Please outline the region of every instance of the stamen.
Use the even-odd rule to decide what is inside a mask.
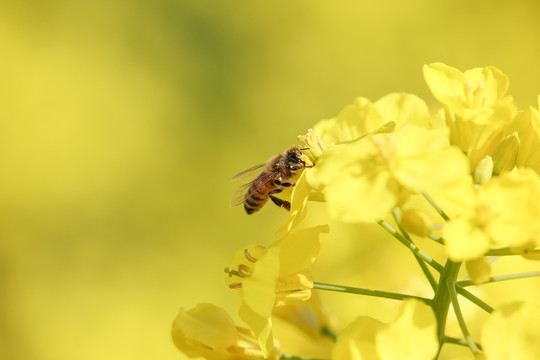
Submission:
[[[249,252],[248,249],[245,249],[244,251],[244,255],[247,260],[254,263],[258,260],[252,256]]]
[[[472,87],[470,82],[469,79],[466,79],[464,83],[464,102],[471,102],[473,98]]]
[[[229,283],[229,288],[232,289],[237,289],[242,288],[242,284],[240,283],[231,283],[230,285]]]
[[[321,149],[321,152],[325,151],[327,149],[324,143],[323,143],[320,135],[317,135],[316,140],[317,146],[318,144],[320,151]]]
[[[389,134],[382,138],[373,138],[373,141],[377,147],[380,153],[380,156],[387,165],[390,170],[394,169],[396,160],[395,155],[397,151],[397,145],[394,138],[394,134]]]
[[[238,267],[238,274],[243,278],[249,275],[250,269],[247,265],[243,264],[239,264]]]

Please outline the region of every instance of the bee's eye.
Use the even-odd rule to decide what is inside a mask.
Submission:
[[[290,156],[289,160],[293,162],[297,163],[301,161],[300,158],[294,155],[292,156]]]

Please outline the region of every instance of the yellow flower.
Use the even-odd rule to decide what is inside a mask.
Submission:
[[[482,342],[487,359],[494,360],[518,359],[523,360],[533,360],[540,359],[540,306],[531,303],[519,302],[508,304],[496,310],[483,326]]]
[[[236,326],[228,314],[220,308],[211,304],[199,304],[193,309],[186,311],[181,309],[172,326],[172,336],[176,347],[190,357],[203,357],[209,360],[234,360],[279,359],[279,354],[276,348],[265,358],[256,340],[255,334],[250,330]]]
[[[417,300],[411,299],[403,302],[400,313],[395,320],[387,324],[368,317],[360,317],[346,328],[338,337],[332,356],[332,360],[361,360],[365,359],[382,360],[408,359],[412,360],[433,359],[438,352],[437,325],[435,315],[430,307]]]
[[[505,96],[509,83],[507,76],[498,69],[491,66],[469,70],[463,73],[456,69],[441,63],[435,63],[423,66],[425,80],[435,98],[445,106],[460,119],[477,123],[491,123],[504,124],[511,121],[515,110],[511,96]]]
[[[486,156],[491,155],[494,150],[504,138],[506,134],[505,130],[498,125],[489,123],[487,124],[479,124],[472,121],[461,119],[447,109],[443,109],[441,116],[445,122],[450,132],[449,138],[451,145],[459,147],[466,154],[470,164],[470,168],[474,170],[480,161]]]
[[[319,159],[329,146],[354,142],[369,135],[388,133],[409,125],[413,125],[429,129],[433,126],[428,107],[424,101],[412,94],[400,93],[394,93],[386,96],[373,103],[362,97],[357,98],[354,103],[342,110],[339,115],[331,119],[323,120],[316,124],[313,130],[309,129],[306,135],[298,136],[299,140],[306,146],[305,153],[315,167]],[[307,181],[307,175],[312,169],[305,169],[292,191],[291,200],[291,210],[287,222],[277,233],[278,237],[283,237],[301,222],[307,213],[307,200],[324,201],[324,195],[314,190]]]
[[[462,178],[468,177],[468,169],[466,159],[458,149],[449,147],[446,129],[428,129],[412,126],[406,126],[390,134],[374,135],[349,144],[333,146],[322,155],[317,164],[306,176],[309,183],[312,187],[323,192],[328,203],[330,213],[333,217],[346,222],[369,222],[384,216],[394,207],[404,202],[411,192],[431,191],[458,181]]]
[[[346,327],[338,337],[332,353],[332,360],[362,360],[366,359],[375,360],[380,360],[381,358],[377,352],[375,341],[376,334],[384,327],[384,324],[378,320],[365,316],[360,316],[353,322]]]
[[[291,324],[313,339],[318,340],[325,338],[331,337],[334,332],[336,319],[332,318],[323,306],[316,292],[312,292],[310,299],[299,303],[294,303],[274,308],[274,316],[278,317],[283,320]]]
[[[540,216],[540,177],[530,169],[522,169],[521,171],[506,173],[492,179],[477,189],[476,193],[463,193],[464,204],[468,202],[468,208],[462,209],[461,214],[444,227],[443,234],[449,257],[454,261],[471,260],[478,258],[491,248],[508,247],[518,248],[534,246],[533,242],[540,232],[540,224],[537,220]]]
[[[392,123],[398,128],[410,125],[427,128],[431,128],[433,124],[430,116],[428,107],[423,100],[414,95],[405,93],[393,93],[383,97],[374,103],[363,97],[358,97],[353,104],[347,106],[335,117],[331,119],[321,121],[314,126],[313,131],[315,136],[319,136],[321,140],[324,144],[331,145],[354,140],[373,132],[381,132],[385,129],[390,130],[394,129],[385,125]]]
[[[472,170],[486,155],[490,155],[507,134],[506,129],[502,126],[507,126],[514,120],[515,106],[511,96],[505,95],[509,84],[508,78],[501,71],[494,67],[477,68],[463,72],[441,63],[436,63],[424,66],[424,74],[425,80],[435,98],[445,105],[441,115],[450,130],[450,143],[461,148],[467,154]]]
[[[228,274],[226,278],[229,287],[237,289],[243,301],[240,308],[239,315],[257,335],[258,342],[265,356],[270,354],[273,348],[272,323],[272,315],[274,307],[309,300],[313,286],[312,280],[307,270],[315,260],[320,248],[319,237],[320,233],[329,231],[328,226],[324,225],[295,232],[274,243],[267,248],[252,245],[239,251],[235,256],[226,270]]]
[[[518,131],[520,142],[520,146],[517,158],[517,167],[527,167],[531,168],[540,174],[540,115],[539,111],[531,107],[528,111],[520,112],[515,119],[518,124]]]

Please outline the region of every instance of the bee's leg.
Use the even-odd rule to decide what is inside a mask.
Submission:
[[[276,197],[273,195],[283,191],[283,188],[279,188],[275,190],[269,192],[269,196],[272,201],[273,202],[279,207],[281,207],[287,210],[288,211],[290,211],[290,202]]]
[[[282,183],[282,182],[276,179],[275,181],[274,179],[274,183],[279,186],[286,187],[290,187],[296,185],[291,183],[286,182]]]

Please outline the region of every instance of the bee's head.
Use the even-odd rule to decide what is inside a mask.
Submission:
[[[293,147],[287,151],[287,163],[286,165],[288,170],[295,171],[301,170],[307,167],[308,167],[306,163],[303,159],[305,156],[302,152],[303,149],[298,147]]]

